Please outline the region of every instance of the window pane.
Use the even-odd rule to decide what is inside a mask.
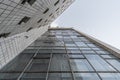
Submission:
[[[99,73],[100,77],[101,75],[102,80],[120,80],[120,73]]]
[[[17,77],[21,74],[19,73],[0,73],[0,80],[17,80]]]
[[[88,60],[82,59],[71,59],[70,61],[73,71],[93,71],[92,67],[90,65],[87,61]]]
[[[111,55],[100,55],[104,58],[117,58],[115,56]]]
[[[28,68],[27,71],[37,71],[35,72],[40,71],[47,71],[48,70],[49,60],[50,59],[34,59]]]
[[[19,80],[46,80],[46,74],[48,73],[24,73],[21,79]]]
[[[84,56],[79,54],[74,54],[76,53],[72,54],[69,54],[69,58],[71,59],[78,58],[84,58]]]
[[[120,71],[120,61],[113,59],[109,60],[107,60],[108,62],[118,70]]]
[[[32,53],[22,53],[19,55],[5,66],[6,67],[3,67],[0,71],[23,71],[25,67],[26,66],[33,55]]]
[[[53,54],[52,61],[51,62],[50,71],[70,71],[69,63],[67,59],[68,59],[67,56],[67,54]]]
[[[75,79],[78,80],[100,80],[97,74],[93,73],[74,73]]]
[[[49,80],[73,80],[71,73],[50,73],[48,79]]]
[[[87,54],[89,55],[85,55],[88,60],[89,60],[92,65],[96,70],[97,71],[115,71],[112,67],[99,56],[97,55],[91,55]]]

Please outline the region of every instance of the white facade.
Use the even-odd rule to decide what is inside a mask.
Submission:
[[[0,68],[10,61],[11,60],[28,46],[45,32],[47,31],[50,24],[66,9],[67,9],[74,0],[28,0],[0,0]]]

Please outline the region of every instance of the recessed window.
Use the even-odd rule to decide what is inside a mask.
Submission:
[[[60,9],[58,8],[55,10],[58,11]]]
[[[48,8],[42,13],[44,14],[48,12],[49,10],[49,8]]]
[[[30,5],[34,4],[36,0],[22,0],[21,4],[25,4],[27,1]]]
[[[24,4],[28,1],[26,0],[20,0],[22,1],[21,4]]]
[[[22,18],[18,24],[20,25],[22,22],[27,23],[29,21],[30,17],[24,16],[26,17]]]
[[[10,33],[11,32],[7,33],[1,33],[0,35],[0,39],[2,37],[6,38]]]
[[[52,16],[52,12],[49,16],[49,17]]]
[[[34,4],[36,0],[27,0],[27,1],[30,5]]]
[[[43,20],[41,18],[37,23],[39,23]]]
[[[64,0],[63,3],[66,1],[67,0]]]
[[[34,28],[32,27],[31,27],[25,31],[27,31],[27,32],[31,30],[32,29]]]
[[[61,0],[57,0],[59,1],[55,2],[54,6],[56,6],[59,2]]]

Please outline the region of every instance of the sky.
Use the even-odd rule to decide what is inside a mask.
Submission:
[[[120,49],[120,0],[76,0],[65,12],[61,15],[51,24],[52,26],[67,27],[73,27],[84,33],[88,34],[96,38],[97,39],[102,41],[119,49]]]

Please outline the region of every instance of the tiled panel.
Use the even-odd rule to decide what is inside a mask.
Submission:
[[[10,61],[11,60],[16,56],[28,46],[35,40],[45,32],[47,31],[48,27],[49,26],[44,26],[39,29],[37,29],[31,30],[31,31],[27,33],[25,32],[21,34],[16,35],[11,37],[9,37],[5,39],[4,38],[0,40],[0,68]]]
[[[63,0],[59,0],[59,2],[55,7],[54,4],[57,0],[0,0],[0,34],[7,33],[11,33],[8,36],[14,35],[20,33],[24,32],[30,28],[32,27],[32,29],[35,28],[42,26],[48,25],[49,24],[59,16],[69,5],[70,7],[70,4],[75,0],[66,0],[63,4]],[[20,23],[22,24],[17,24],[25,17],[29,17],[29,20],[27,21],[25,20]],[[43,20],[39,23],[37,23],[38,20],[42,18]],[[58,7],[59,9],[56,12],[56,10]],[[64,9],[64,10],[61,10],[61,7]],[[62,7],[63,5],[64,5],[66,6]],[[48,11],[45,10],[48,9]],[[46,13],[43,12],[47,11],[46,12]],[[51,16],[48,15],[52,14],[51,15]]]

